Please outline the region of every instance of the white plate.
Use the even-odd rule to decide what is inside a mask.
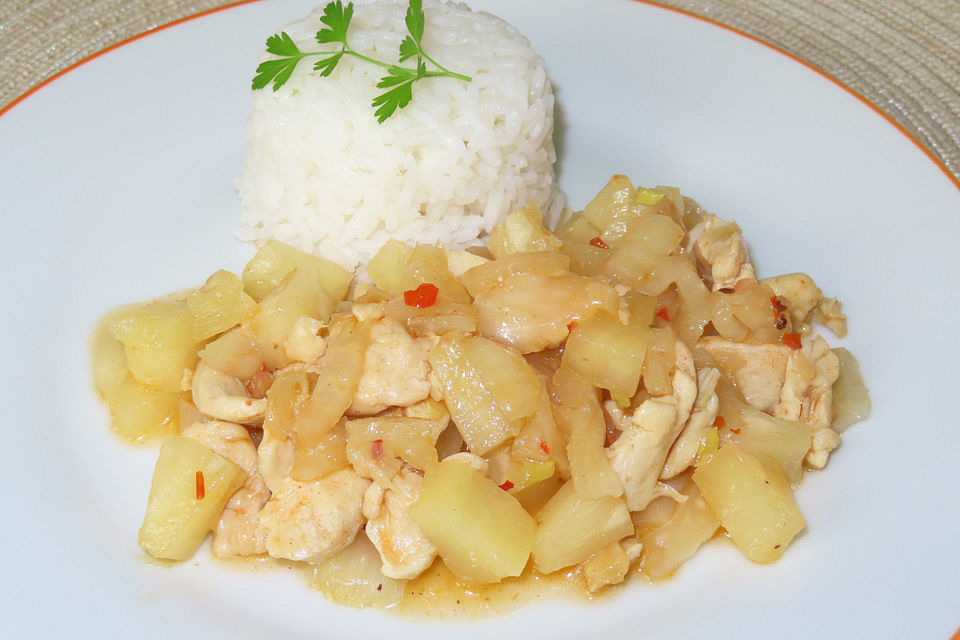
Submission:
[[[701,20],[626,0],[475,1],[518,25],[545,58],[558,90],[565,130],[562,181],[574,205],[581,205],[614,172],[626,173],[642,184],[678,184],[705,206],[742,224],[762,274],[807,270],[830,295],[841,296],[851,320],[849,346],[860,358],[874,398],[874,418],[849,430],[826,470],[810,475],[797,495],[809,528],[776,566],[752,566],[730,545],[710,545],[665,586],[637,584],[599,603],[546,602],[505,618],[482,623],[425,627],[379,613],[330,606],[291,572],[247,574],[215,565],[204,557],[167,571],[142,563],[135,540],[156,451],[130,449],[108,434],[104,415],[90,389],[84,348],[96,316],[116,305],[187,287],[219,267],[239,269],[252,251],[232,238],[239,205],[231,184],[242,163],[249,80],[266,34],[309,10],[306,3],[280,0],[237,7],[175,26],[112,51],[54,81],[0,118],[0,201],[8,240],[3,250],[8,302],[1,322],[7,359],[3,382],[6,423],[0,463],[3,485],[3,633],[11,637],[334,637],[584,638],[803,637],[946,638],[960,622],[958,437],[954,413],[958,302],[954,281],[960,222],[960,193],[936,165],[888,122],[835,84],[779,53]]]

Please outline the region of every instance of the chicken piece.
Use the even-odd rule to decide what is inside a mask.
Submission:
[[[326,342],[324,338],[318,335],[324,324],[318,320],[307,316],[302,316],[296,320],[287,337],[284,344],[287,357],[291,360],[310,364],[314,363],[326,352]]]
[[[363,515],[367,517],[366,534],[381,555],[383,575],[397,579],[411,579],[417,577],[432,564],[437,555],[437,551],[408,513],[408,508],[419,496],[424,477],[405,467],[392,481],[392,486],[385,489],[375,483],[369,486],[363,495]]]
[[[236,424],[219,421],[209,421],[192,425],[182,431],[182,435],[194,439],[242,468],[247,474],[246,481],[231,497],[226,504],[213,535],[213,552],[219,557],[245,556],[266,553],[265,536],[259,525],[258,514],[270,497],[270,492],[259,472],[257,451],[246,428]]]
[[[787,363],[793,350],[789,347],[780,343],[755,345],[734,342],[715,336],[701,338],[696,346],[702,347],[714,358],[723,374],[734,381],[745,401],[753,407],[772,414],[780,399],[780,392],[785,378]]]
[[[715,390],[721,373],[715,368],[706,367],[697,372],[697,396],[691,413],[682,431],[671,448],[660,476],[664,480],[673,478],[688,468],[696,457],[702,440],[712,426],[719,409],[719,400]]]
[[[732,288],[741,280],[756,280],[755,268],[750,261],[740,228],[735,223],[724,220],[712,214],[707,214],[689,233],[690,247],[712,284],[713,291]]]
[[[847,335],[847,328],[846,317],[841,310],[841,303],[835,298],[822,298],[814,310],[812,318],[814,321],[825,326],[831,330],[837,337],[842,338]]]
[[[672,379],[673,395],[647,399],[635,411],[629,423],[621,421],[622,434],[606,451],[612,467],[620,478],[629,511],[641,511],[654,499],[663,495],[680,498],[675,490],[658,482],[671,446],[684,428],[697,397],[697,380],[692,354],[682,341],[677,340],[675,350],[675,368]]]
[[[568,337],[571,324],[600,311],[606,311],[615,316],[620,308],[620,299],[615,289],[606,283],[572,274],[548,275],[537,273],[522,273],[508,278],[477,295],[473,305],[478,309],[481,335],[514,347],[526,354],[558,346]]]
[[[269,431],[265,429],[258,450],[258,460],[257,469],[270,491],[276,491],[284,480],[288,477],[293,466],[295,454],[295,442],[291,439],[283,439],[274,435]]]
[[[262,423],[267,406],[267,400],[263,398],[252,398],[244,384],[238,379],[222,373],[214,369],[201,359],[198,363],[192,379],[192,396],[194,404],[201,413],[214,419],[243,424],[258,425]]]
[[[286,477],[260,512],[260,524],[266,535],[266,549],[272,557],[299,561],[318,562],[333,556],[351,544],[365,522],[362,513],[362,497],[370,482],[347,468],[318,480],[302,482]]]
[[[382,318],[373,323],[370,330],[370,344],[365,354],[364,369],[359,385],[349,412],[353,415],[372,415],[380,412],[391,406],[408,406],[429,397],[431,389],[429,364],[427,360],[430,348],[428,341],[411,337],[397,320]]]
[[[840,444],[840,436],[832,429],[833,411],[833,385],[839,375],[839,360],[824,339],[818,336],[806,343],[801,350],[792,353],[786,367],[785,379],[780,395],[780,401],[773,412],[776,417],[804,422],[813,428],[813,442],[805,460],[809,466],[819,469],[825,466],[830,452]]]
[[[768,285],[773,291],[781,303],[785,304],[794,330],[805,332],[809,330],[809,316],[822,298],[822,291],[808,274],[802,273],[791,273],[764,279],[762,283]]]

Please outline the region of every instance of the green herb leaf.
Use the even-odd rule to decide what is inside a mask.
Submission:
[[[399,108],[403,108],[409,104],[412,99],[412,83],[416,80],[407,80],[388,91],[374,98],[371,106],[376,107],[375,114],[379,123],[382,123],[388,118]]]
[[[417,72],[403,67],[395,66],[388,67],[388,75],[381,78],[377,84],[377,88],[386,88],[394,86],[404,82],[413,81],[419,79]]]
[[[314,64],[313,68],[322,77],[330,76],[345,54],[386,69],[386,75],[379,80],[376,86],[387,91],[375,97],[372,103],[378,122],[382,123],[398,109],[404,108],[412,101],[412,84],[426,78],[445,77],[470,82],[470,77],[448,70],[428,55],[422,48],[425,20],[421,0],[410,0],[405,21],[409,33],[400,44],[399,63],[416,57],[416,68],[403,67],[374,59],[353,50],[347,42],[347,33],[353,16],[354,6],[352,2],[343,5],[342,0],[334,0],[325,5],[320,22],[325,26],[315,34],[319,44],[336,43],[342,45],[339,50],[303,52],[285,31],[269,37],[266,44],[266,52],[279,57],[261,63],[251,84],[254,90],[265,88],[272,83],[274,92],[289,80],[300,60],[309,56],[325,56]],[[436,70],[427,71],[427,60]]]
[[[422,9],[422,0],[410,0],[405,20],[405,23],[409,32],[419,49],[420,48],[425,26],[425,16]]]
[[[256,70],[256,75],[251,83],[254,90],[265,88],[273,80],[273,90],[276,91],[290,78],[300,57],[291,57],[268,60],[261,63]]]
[[[347,32],[353,13],[354,8],[352,2],[347,4],[345,8],[340,0],[336,0],[326,5],[324,9],[324,14],[319,20],[328,27],[317,32],[316,39],[320,44],[335,42],[346,44],[346,38]]]
[[[333,71],[341,59],[344,53],[342,50],[329,57],[322,59],[314,64],[314,69],[321,72],[319,76],[324,77],[329,76]]]
[[[290,36],[286,32],[282,32],[269,37],[266,42],[266,52],[280,56],[297,56],[302,53]]]
[[[400,51],[399,61],[403,62],[412,57],[420,53],[420,48],[411,36],[407,35],[401,43],[399,51]]]

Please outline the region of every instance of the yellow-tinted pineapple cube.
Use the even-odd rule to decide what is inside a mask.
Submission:
[[[257,302],[261,301],[273,290],[280,285],[286,276],[295,269],[312,273],[331,299],[335,302],[344,299],[353,276],[350,271],[335,263],[303,252],[276,240],[270,239],[264,245],[247,264],[242,273],[242,279],[246,290]]]
[[[180,391],[184,370],[193,368],[197,360],[198,345],[193,334],[193,320],[185,302],[153,302],[120,311],[111,324],[112,335],[123,344],[127,364],[134,378],[143,385],[170,392]]]
[[[256,301],[244,291],[243,284],[238,276],[225,270],[220,270],[211,275],[203,286],[188,295],[186,302],[194,320],[194,336],[197,341],[202,341],[228,330],[255,315],[258,309]]]
[[[240,467],[193,439],[174,435],[164,441],[154,470],[145,518],[139,533],[139,545],[157,559],[185,560],[191,557],[206,536],[216,525],[227,501],[246,479],[246,474]]]
[[[127,377],[105,397],[111,414],[111,428],[119,434],[131,440],[138,440],[166,429],[171,429],[177,424],[178,404],[182,394],[157,390],[141,384],[131,377]]]
[[[693,478],[707,503],[718,517],[722,526],[729,532],[735,544],[751,561],[768,564],[778,559],[792,540],[806,525],[796,505],[789,485],[778,465],[771,460],[745,452],[734,444],[728,443],[696,468]]]
[[[621,324],[618,319],[603,312],[585,320],[573,329],[566,343],[563,360],[594,386],[607,389],[614,397],[629,398],[635,394],[641,378],[649,331],[647,324]]]
[[[573,482],[567,482],[543,507],[536,515],[537,533],[532,552],[536,568],[543,573],[549,573],[585,561],[593,554],[633,533],[634,529],[627,506],[622,497],[605,496],[597,498],[590,498],[578,493]]]
[[[419,498],[411,506],[408,512],[430,541],[434,544],[447,567],[461,579],[483,583],[497,582],[507,577],[520,575],[527,564],[536,532],[536,523],[515,498],[501,489],[476,469],[454,459],[447,459],[426,473]]]

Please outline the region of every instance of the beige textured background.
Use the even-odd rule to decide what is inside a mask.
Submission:
[[[886,113],[936,155],[956,178],[960,179],[960,0],[662,0],[660,4],[695,13],[757,37],[804,60],[842,82]],[[172,21],[190,15],[235,2],[219,0],[0,0],[0,110],[41,81],[113,44]]]

